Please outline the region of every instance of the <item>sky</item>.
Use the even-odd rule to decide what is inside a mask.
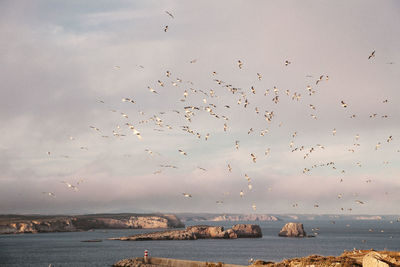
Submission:
[[[0,213],[74,214],[108,212],[176,212],[362,214],[400,214],[400,67],[400,2],[371,0],[355,1],[130,1],[126,0],[58,1],[6,1],[0,1]],[[131,98],[135,103],[121,100]]]

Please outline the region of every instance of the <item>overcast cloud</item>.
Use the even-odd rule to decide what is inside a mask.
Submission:
[[[163,212],[299,213],[382,214],[399,214],[400,192],[400,51],[400,2],[394,1],[97,1],[0,1],[0,134],[0,213],[20,213]],[[199,107],[189,123],[184,117],[186,105]],[[125,123],[133,124],[143,137],[140,141]],[[74,185],[82,178],[76,193],[60,181],[66,181]],[[201,135],[201,139],[181,129],[185,124]],[[270,123],[265,120],[264,111],[273,111],[275,115]],[[212,117],[204,108],[210,104],[215,113],[219,118]],[[224,85],[230,85],[241,90],[233,95]],[[274,104],[274,86],[279,89],[279,102]],[[163,121],[162,127],[155,125],[154,114]],[[249,190],[245,174],[251,177],[252,190]],[[291,99],[295,92],[302,95],[299,101]],[[121,98],[132,98],[136,103],[122,102]],[[244,109],[244,92],[250,104]],[[252,163],[251,152],[257,156],[257,163]],[[183,191],[192,194],[193,198],[184,198]],[[56,198],[46,195],[41,192],[54,192]],[[307,85],[316,92],[308,96]],[[240,141],[239,151],[235,149],[235,140]],[[323,74],[323,80],[316,86],[316,80]],[[188,155],[182,156],[177,149],[183,149]],[[243,61],[243,69],[238,68],[238,60]],[[335,165],[311,167],[331,162]],[[157,84],[158,79],[165,83],[164,88]],[[216,97],[211,97],[210,89],[215,91]],[[341,106],[341,100],[349,105],[345,108]],[[169,164],[179,168],[160,167]],[[357,204],[355,200],[363,200],[364,205]],[[367,58],[375,50],[375,58]],[[260,131],[266,130],[265,136],[260,136]],[[112,131],[126,136],[114,136]],[[148,91],[151,86],[158,94]],[[220,86],[214,79],[223,80]],[[314,151],[304,158],[313,146]],[[253,85],[257,93],[250,92]],[[154,151],[151,156],[145,149]],[[251,206],[257,204],[256,212]],[[269,156],[264,154],[269,147]]]

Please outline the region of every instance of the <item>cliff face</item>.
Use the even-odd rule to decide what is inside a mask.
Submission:
[[[21,222],[11,223],[4,225],[0,225],[0,234],[28,233],[51,232],[60,232],[77,231],[76,227],[73,224],[73,219],[67,218],[60,218],[62,219],[55,220],[43,221],[39,221],[33,220],[29,222]]]
[[[224,230],[224,227],[220,226],[208,226],[204,225],[192,226],[188,227],[184,230],[176,230],[156,232],[149,233],[117,238],[110,238],[113,240],[133,241],[156,240],[184,240],[207,239],[224,239],[247,238],[257,238],[262,237],[261,229],[258,225],[241,224],[233,226],[231,229]]]
[[[133,228],[131,229],[146,228],[172,228],[185,227],[175,215],[145,216],[115,216],[115,218],[109,215],[103,217],[87,216],[66,217],[62,217],[47,219],[42,218],[39,220],[28,220],[13,222],[14,221],[5,222],[3,221],[0,225],[0,234],[30,233],[51,232],[62,232],[79,231],[93,229],[126,229]]]

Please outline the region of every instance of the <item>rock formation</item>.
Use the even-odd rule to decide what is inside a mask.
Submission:
[[[210,219],[210,221],[277,221],[279,220],[277,217],[269,215],[261,214],[249,214],[247,215],[225,215],[217,216],[213,218]]]
[[[281,230],[279,233],[279,236],[286,237],[307,237],[305,230],[304,232],[303,224],[290,222],[290,223],[285,224],[285,225]]]
[[[142,228],[146,229],[165,228],[181,228],[185,225],[174,215],[137,215],[133,216],[130,214],[105,214],[101,215],[89,215],[57,217],[43,216],[33,219],[27,216],[17,216],[16,218],[2,219],[0,222],[0,234],[32,233],[49,232],[62,232],[81,231],[93,229],[137,229]]]
[[[258,225],[244,224],[234,225],[231,229],[224,230],[224,227],[220,226],[208,226],[204,225],[192,226],[188,227],[184,230],[178,230],[162,231],[135,235],[131,236],[115,238],[110,238],[113,240],[133,241],[156,240],[184,240],[207,239],[224,239],[247,238],[257,238],[262,237],[261,229]]]

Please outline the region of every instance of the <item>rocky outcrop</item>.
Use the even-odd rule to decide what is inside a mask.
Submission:
[[[131,236],[115,238],[110,238],[113,240],[133,241],[156,240],[184,240],[207,239],[224,239],[247,238],[257,238],[262,237],[261,229],[258,225],[244,224],[234,225],[231,229],[224,230],[224,227],[220,226],[208,226],[204,225],[192,226],[188,227],[184,230],[180,230],[162,231],[135,235]]]
[[[119,214],[115,215],[106,214],[104,215],[88,215],[65,217],[49,217],[43,216],[37,219],[31,220],[19,216],[18,219],[14,218],[7,220],[2,220],[0,223],[0,234],[32,233],[51,232],[64,232],[81,231],[93,229],[138,229],[142,228],[146,229],[165,228],[181,228],[185,225],[174,215],[148,215],[132,216],[124,214],[123,215]]]
[[[305,230],[304,232],[303,224],[290,222],[290,223],[285,224],[285,225],[281,230],[279,233],[279,236],[286,237],[307,237]]]
[[[259,225],[249,224],[237,224],[232,227],[232,229],[236,234],[238,238],[247,238],[262,237],[262,234],[261,229]]]
[[[362,266],[365,267],[383,267],[396,266],[400,266],[400,253],[396,253],[399,259],[394,258],[395,255],[389,255],[385,253],[373,251],[372,251],[368,253],[362,258]]]

